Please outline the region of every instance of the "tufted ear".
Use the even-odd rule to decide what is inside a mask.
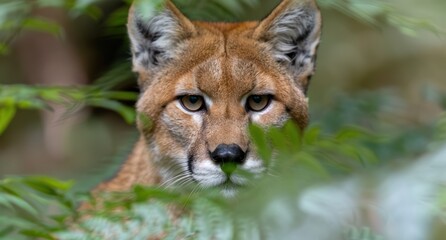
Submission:
[[[152,70],[167,63],[178,55],[178,48],[182,42],[195,34],[195,28],[191,21],[184,16],[175,6],[172,2],[168,0],[165,4],[165,9],[152,16],[153,11],[145,12],[143,10],[148,8],[143,5],[145,1],[135,1],[130,10],[129,15],[127,28],[131,44],[134,71],[140,72]]]
[[[306,93],[309,81],[314,71],[315,65],[316,51],[319,43],[321,26],[321,19],[320,12],[314,0],[283,0],[273,11],[270,15],[260,22],[254,33],[254,37],[260,41],[265,42],[270,46],[272,54],[277,61],[288,69],[295,76],[296,80],[301,86]]]

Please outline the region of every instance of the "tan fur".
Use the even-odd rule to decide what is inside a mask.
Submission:
[[[174,175],[184,173],[187,159],[191,155],[197,168],[210,163],[209,154],[220,144],[236,144],[249,153],[251,158],[257,158],[247,134],[247,126],[251,123],[267,126],[281,126],[286,120],[291,119],[302,129],[308,124],[308,107],[304,90],[307,86],[307,81],[314,69],[313,65],[302,67],[302,71],[290,71],[272,57],[271,46],[268,42],[270,28],[281,14],[300,2],[291,0],[285,0],[262,22],[224,23],[191,22],[169,1],[165,5],[180,26],[176,31],[174,40],[179,42],[174,58],[158,66],[147,67],[136,60],[136,47],[133,48],[134,58],[134,70],[139,73],[139,81],[142,93],[137,105],[137,112],[141,116],[137,126],[142,134],[133,151],[114,178],[99,185],[96,191],[122,191],[130,189],[134,184],[157,185],[170,180],[163,178],[162,171],[171,171]],[[202,94],[212,100],[212,105],[203,113],[190,114],[179,108],[177,97],[183,93],[192,94]],[[248,113],[242,102],[249,94],[270,94],[274,96],[274,100],[267,112],[260,114]],[[128,28],[130,36],[138,40],[135,6],[130,11]],[[314,1],[305,1],[306,6],[316,9],[316,18],[314,36],[319,35],[320,19]],[[145,119],[150,119],[153,123],[148,125]]]

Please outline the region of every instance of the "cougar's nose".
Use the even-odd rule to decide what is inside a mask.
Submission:
[[[244,162],[246,154],[238,145],[234,144],[226,145],[228,144],[221,144],[217,146],[217,147],[211,154],[212,159],[216,162],[214,163],[216,163],[221,165],[226,163],[241,164]]]

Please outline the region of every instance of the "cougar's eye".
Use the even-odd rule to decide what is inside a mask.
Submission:
[[[262,111],[267,107],[268,107],[271,102],[272,96],[270,95],[250,95],[247,100],[246,107],[248,110],[258,112]]]
[[[203,109],[204,107],[204,100],[202,96],[196,95],[187,95],[179,97],[182,107],[191,112],[195,112]]]

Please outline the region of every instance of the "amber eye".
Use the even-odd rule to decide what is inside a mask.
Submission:
[[[184,95],[186,96],[181,96],[179,99],[183,108],[191,112],[195,112],[203,109],[204,107],[204,98],[198,95]]]
[[[248,97],[247,101],[246,106],[248,110],[253,111],[259,112],[264,110],[271,102],[272,96],[270,95],[252,95]]]

